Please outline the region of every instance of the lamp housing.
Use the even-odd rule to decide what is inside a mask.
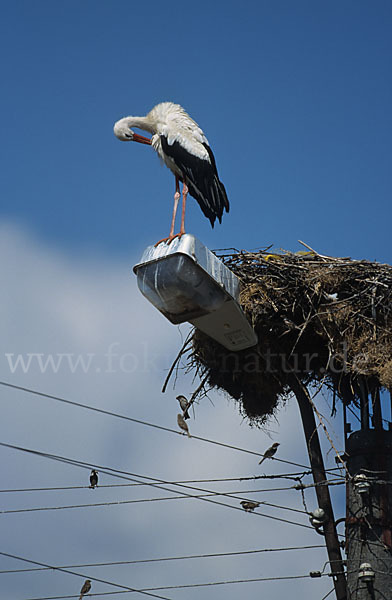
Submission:
[[[253,346],[257,343],[257,336],[239,305],[240,279],[229,269],[205,246],[191,234],[185,234],[180,238],[176,238],[169,244],[163,242],[157,246],[149,246],[144,252],[140,261],[133,269],[137,277],[138,286],[143,295],[174,325],[187,321],[230,350],[240,350]]]

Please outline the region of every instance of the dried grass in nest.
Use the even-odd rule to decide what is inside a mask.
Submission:
[[[392,387],[392,267],[386,264],[323,256],[312,251],[297,253],[284,252],[274,254],[264,250],[257,252],[237,251],[219,257],[242,281],[240,303],[260,339],[256,347],[238,352],[230,352],[196,329],[193,335],[193,348],[188,364],[208,374],[208,384],[222,389],[241,402],[242,410],[252,422],[262,423],[276,410],[278,399],[285,399],[290,391],[290,381],[294,373],[305,385],[321,383],[328,386],[346,403],[357,401],[363,380],[370,393],[376,389]]]

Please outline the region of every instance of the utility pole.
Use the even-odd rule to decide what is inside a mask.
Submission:
[[[361,421],[361,429],[352,433],[346,442],[347,467],[350,475],[347,488],[346,540],[348,600],[392,600],[392,594],[392,431],[383,429],[382,422],[380,396],[378,387],[373,393],[370,400],[365,381],[360,383]],[[369,407],[372,403],[372,420],[369,416]]]
[[[325,539],[327,552],[334,584],[336,596],[337,600],[347,600],[347,589],[340,546],[337,534],[332,504],[329,489],[325,482],[327,481],[317,428],[312,406],[309,400],[307,390],[293,375],[290,385],[297,399],[299,407],[304,430],[307,448],[315,485],[316,494],[319,506],[325,513],[326,520],[323,526],[323,531]]]

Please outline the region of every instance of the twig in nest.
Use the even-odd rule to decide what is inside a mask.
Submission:
[[[187,337],[186,338],[184,343],[176,357],[171,367],[170,368],[161,391],[165,393],[167,385],[174,370],[176,366],[176,365],[181,358],[185,351],[188,345],[190,345],[192,340],[191,339],[192,334],[193,336],[193,331],[190,331]]]
[[[193,393],[188,403],[188,409],[193,404],[197,397],[199,393],[203,388],[205,384],[208,379],[209,375],[209,373],[202,378],[201,382],[197,388]]]
[[[327,260],[331,258],[331,257],[323,255],[322,255],[317,252],[307,244],[300,240],[298,240],[298,242],[315,254],[315,255],[324,260]]]

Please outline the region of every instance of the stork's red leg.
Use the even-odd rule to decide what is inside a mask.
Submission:
[[[174,203],[173,212],[169,236],[170,237],[159,240],[155,245],[155,247],[159,245],[160,243],[165,242],[170,243],[176,236],[174,234],[175,221],[178,204],[180,197],[179,179],[176,175],[175,177],[175,182],[176,190],[174,196]]]
[[[178,204],[180,197],[179,180],[177,176],[176,175],[175,180],[176,189],[174,197],[174,206],[171,227],[168,240],[169,238],[170,242],[174,235],[175,219],[178,206]]]
[[[184,179],[182,194],[182,212],[181,221],[180,234],[178,235],[182,236],[185,232],[185,213],[186,203],[188,192],[189,191]]]

